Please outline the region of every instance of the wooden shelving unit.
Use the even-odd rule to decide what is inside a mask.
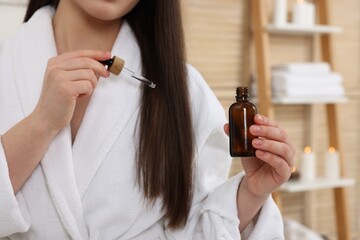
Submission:
[[[347,200],[345,188],[355,184],[354,180],[345,178],[344,168],[345,161],[342,155],[342,151],[341,140],[339,132],[339,124],[337,114],[337,103],[341,103],[347,101],[346,97],[332,98],[331,96],[322,98],[272,98],[270,72],[269,40],[270,34],[295,35],[313,36],[315,34],[320,34],[321,60],[328,63],[334,72],[333,56],[331,47],[332,43],[331,34],[341,32],[341,28],[337,27],[329,26],[329,21],[327,0],[316,0],[319,20],[319,24],[312,27],[297,27],[289,24],[279,27],[268,24],[265,8],[265,0],[249,0],[249,4],[251,9],[253,34],[253,39],[255,47],[255,58],[258,93],[257,105],[260,113],[274,119],[274,104],[305,104],[309,105],[323,103],[326,107],[327,121],[328,125],[329,145],[335,147],[339,152],[340,157],[341,179],[334,181],[319,179],[311,182],[288,182],[278,191],[273,194],[274,199],[282,210],[281,195],[281,191],[288,192],[297,192],[312,191],[320,189],[328,188],[332,189],[334,196],[338,237],[339,240],[350,240],[350,226],[348,217]]]

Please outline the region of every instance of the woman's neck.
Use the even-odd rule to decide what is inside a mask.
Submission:
[[[79,49],[89,49],[107,51],[111,51],[121,26],[121,20],[105,21],[93,18],[81,10],[69,5],[72,1],[61,1],[54,16],[53,21],[54,36],[57,48],[58,54]]]

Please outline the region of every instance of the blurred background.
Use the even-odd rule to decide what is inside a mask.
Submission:
[[[304,147],[310,145],[316,158],[315,173],[315,180],[306,182],[309,186],[300,187],[300,191],[287,189],[281,190],[281,208],[285,219],[294,220],[312,230],[331,239],[360,239],[360,147],[359,128],[360,106],[360,0],[325,0],[327,7],[326,11],[330,25],[340,27],[333,29],[335,33],[331,34],[331,49],[334,71],[340,75],[346,101],[335,101],[337,109],[338,129],[328,129],[326,106],[314,97],[313,102],[304,100],[305,104],[273,104],[274,117],[279,124],[287,130],[297,149],[297,168],[301,169]],[[261,2],[267,24],[272,24],[278,21],[281,29],[281,17],[277,16],[284,6],[277,6],[285,3],[286,24],[295,24],[296,4],[303,4],[304,1],[289,0],[285,1],[267,0],[253,1],[226,0],[222,1],[210,0],[184,0],[183,2],[188,54],[188,61],[201,72],[227,111],[229,106],[235,101],[235,88],[240,85],[251,86],[250,82],[256,78],[257,67],[256,58],[256,47],[253,30],[254,19],[251,14],[251,5],[255,2]],[[320,34],[303,34],[291,34],[291,30],[278,34],[264,30],[267,39],[269,67],[298,63],[321,61]],[[330,184],[325,187],[316,187],[316,179],[324,178],[327,161],[327,153],[329,145],[329,133],[335,132],[340,139],[344,177],[351,180],[348,184],[344,184],[345,196],[335,201],[334,191],[336,184]],[[304,26],[298,25],[298,28],[308,28],[310,33],[319,23],[318,1],[306,1],[315,5],[314,23]],[[239,159],[234,159],[230,176],[242,170]],[[313,239],[309,237],[291,237],[289,233],[286,239]],[[338,214],[346,219],[337,218],[336,211],[343,212]],[[336,203],[340,205],[342,200],[345,207],[337,207]],[[339,229],[348,233],[339,233]],[[306,98],[306,92],[302,97]]]
[[[360,239],[360,147],[359,130],[360,104],[360,0],[323,0],[311,1],[279,0],[222,0],[182,0],[187,48],[188,62],[199,70],[223,105],[225,113],[234,101],[236,87],[242,85],[251,87],[254,101],[261,97],[254,87],[258,81],[259,61],[267,63],[266,68],[273,82],[266,91],[273,94],[281,87],[279,97],[289,97],[297,101],[271,101],[272,116],[287,131],[297,147],[297,170],[291,183],[277,192],[277,200],[286,221],[287,239],[314,239],[318,236],[341,240]],[[314,87],[294,85],[296,89],[306,89],[293,98],[291,89],[281,88],[287,84],[275,86],[274,67],[282,67],[286,71],[295,67],[309,67],[316,70],[327,65],[321,58],[321,43],[320,34],[323,30],[331,37],[330,51],[332,58],[330,72],[322,75],[336,75],[339,80],[340,98],[335,98],[330,90],[327,95],[316,95],[326,88],[324,83],[311,97],[305,94]],[[27,0],[0,0],[0,39],[11,37],[21,23],[24,15]],[[329,138],[332,133],[340,138],[341,148],[339,164],[343,174],[337,178],[326,178],[330,160],[328,158]],[[256,38],[253,31],[254,21],[266,19],[257,35],[265,46],[266,60],[255,57],[261,45],[255,43]],[[338,125],[329,128],[325,103],[336,104]],[[328,14],[328,24],[334,28],[320,28],[319,23],[319,1],[325,1],[328,9],[321,9]],[[312,165],[304,167],[308,157],[304,152],[306,145],[312,148]],[[238,173],[242,168],[239,159],[234,159],[230,175]],[[264,14],[260,16],[251,15],[255,2],[259,2]],[[315,6],[315,11],[308,7],[306,14],[301,9],[306,3]],[[286,72],[285,84],[292,77]],[[313,176],[305,175],[314,170]],[[305,181],[301,178],[305,176],[309,178]],[[341,194],[335,194],[340,188]],[[338,171],[335,166],[331,171]],[[303,63],[314,63],[309,66]],[[301,18],[307,19],[303,23]],[[273,26],[273,30],[267,28]]]

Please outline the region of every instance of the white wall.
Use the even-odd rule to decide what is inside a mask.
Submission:
[[[24,0],[0,0],[0,39],[9,37],[13,35],[18,27],[23,21],[26,9],[26,1]]]

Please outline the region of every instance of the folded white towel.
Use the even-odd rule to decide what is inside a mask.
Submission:
[[[286,97],[284,96],[290,97],[294,96],[299,97],[306,97],[310,96],[315,97],[317,96],[322,97],[326,96],[327,97],[332,96],[336,97],[341,96],[345,96],[345,90],[341,84],[332,84],[330,85],[317,85],[319,86],[313,85],[308,86],[306,85],[272,85],[272,95],[276,97]],[[251,96],[256,97],[258,92],[258,88],[257,83],[251,83]]]
[[[328,86],[324,87],[289,87],[281,89],[273,89],[273,95],[276,96],[343,96],[344,94],[344,89],[340,86]]]
[[[323,62],[309,63],[306,62],[302,63],[297,63],[281,64],[272,66],[272,71],[285,71],[290,73],[299,74],[323,74],[330,73],[331,69],[330,70],[330,65],[327,63]]]
[[[336,86],[341,84],[343,80],[342,76],[340,74],[336,73],[323,74],[319,75],[307,74],[292,74],[287,72],[281,71],[276,71],[272,73],[272,86],[276,87],[281,86],[306,86],[310,87],[315,86],[319,87],[322,86]]]

